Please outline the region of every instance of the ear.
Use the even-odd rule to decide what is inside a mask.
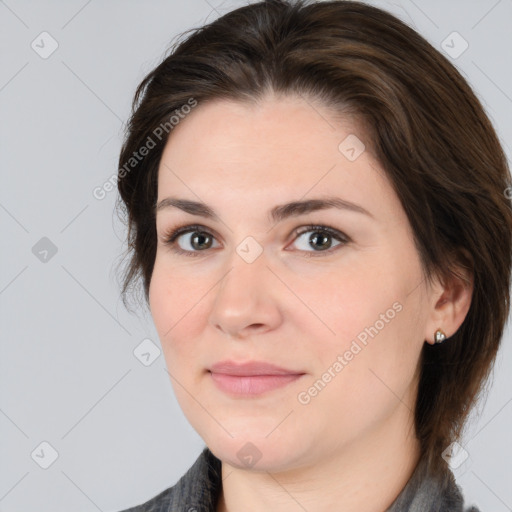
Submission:
[[[462,250],[458,252],[457,261],[452,267],[452,272],[446,277],[441,279],[437,279],[435,285],[431,289],[430,301],[431,309],[429,317],[426,325],[425,340],[430,344],[435,344],[435,333],[439,328],[443,331],[447,339],[455,334],[463,322],[470,308],[474,284],[472,268],[472,259],[468,252]]]

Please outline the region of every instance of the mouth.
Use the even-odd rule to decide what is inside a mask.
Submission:
[[[211,377],[216,386],[222,391],[230,395],[243,396],[249,397],[262,394],[285,386],[301,378],[304,374],[257,375],[232,375],[221,373],[210,372]]]
[[[230,361],[223,361],[215,364],[208,370],[215,385],[222,391],[232,396],[243,397],[252,397],[284,387],[305,375],[303,371],[292,370],[277,366],[273,364],[261,361],[252,361],[244,363],[237,363]]]

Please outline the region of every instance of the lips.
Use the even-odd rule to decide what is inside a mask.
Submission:
[[[283,387],[301,378],[304,374],[304,372],[283,368],[270,363],[255,361],[239,364],[229,361],[223,361],[213,365],[209,371],[212,379],[215,384],[220,390],[229,395],[237,397],[253,397],[257,395]]]
[[[283,375],[302,375],[304,372],[284,368],[270,363],[257,361],[252,361],[245,363],[237,363],[230,361],[222,361],[211,366],[210,371],[213,373],[217,373],[235,376],[260,376]]]

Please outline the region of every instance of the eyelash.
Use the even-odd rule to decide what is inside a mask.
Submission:
[[[185,225],[164,233],[163,238],[164,244],[171,247],[172,251],[178,254],[193,257],[201,256],[205,251],[187,251],[182,249],[177,245],[176,240],[180,235],[192,232],[198,232],[203,233],[215,238],[213,234],[209,232],[205,226],[197,225]],[[333,248],[323,251],[302,251],[309,254],[305,257],[316,257],[325,254],[331,254],[338,248],[342,247],[352,240],[342,232],[329,226],[321,225],[310,225],[296,229],[293,234],[296,238],[311,231],[315,232],[326,233],[341,243]]]

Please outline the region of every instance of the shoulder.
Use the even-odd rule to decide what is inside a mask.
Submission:
[[[473,505],[466,508],[462,491],[448,465],[441,475],[434,476],[430,473],[425,460],[420,460],[414,472],[404,488],[388,510],[385,512],[436,512],[440,511],[447,512],[482,512]]]
[[[438,503],[441,507],[441,510],[445,510],[449,512],[482,512],[474,505],[466,506],[462,488],[457,483],[453,473],[448,467],[442,479],[438,480],[432,480],[431,486],[438,491],[433,491],[438,493]]]
[[[169,510],[170,504],[174,494],[175,490],[176,485],[168,488],[144,503],[138,505],[130,508],[126,509],[118,512],[163,512]]]
[[[452,510],[455,512],[482,512],[474,505],[466,506],[462,489],[457,483],[455,478],[451,470],[448,467],[441,485],[442,493],[441,491],[442,500],[449,508],[447,510]]]
[[[169,512],[180,509],[184,512],[207,512],[214,511],[221,486],[221,463],[206,446],[194,463],[177,483],[161,492],[146,502],[120,512]]]

